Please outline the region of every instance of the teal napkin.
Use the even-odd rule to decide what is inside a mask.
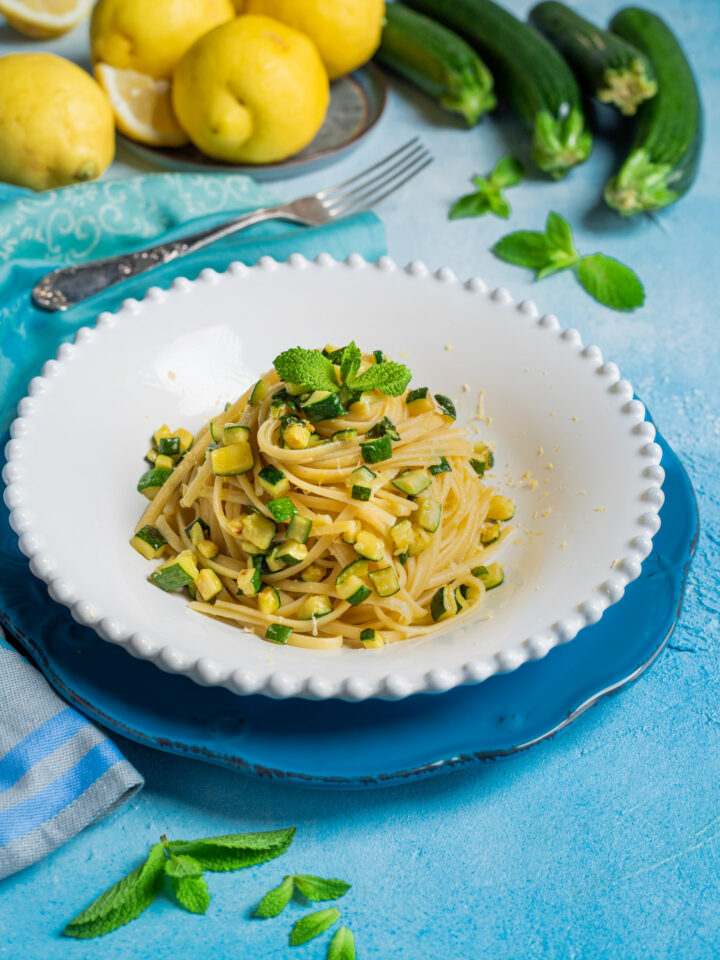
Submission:
[[[83,325],[92,325],[100,311],[115,310],[126,297],[140,297],[151,284],[167,287],[175,276],[196,277],[206,266],[222,271],[235,259],[250,265],[266,254],[283,261],[294,251],[311,258],[324,251],[340,259],[355,251],[372,261],[386,251],[383,225],[373,214],[363,214],[319,228],[303,228],[280,223],[260,224],[199,251],[116,286],[63,313],[48,314],[32,306],[30,291],[40,277],[58,266],[96,259],[170,240],[213,225],[250,210],[278,202],[276,197],[247,177],[234,174],[155,174],[74,186],[38,194],[0,183],[0,436],[6,430],[29,380],[39,372],[43,363]]]

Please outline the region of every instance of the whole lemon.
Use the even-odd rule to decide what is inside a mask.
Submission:
[[[367,62],[379,47],[384,18],[385,6],[384,0],[245,0],[245,14],[263,14],[277,19],[308,35],[315,43],[331,80],[343,76]]]
[[[213,30],[197,41],[178,64],[173,75],[172,93],[173,107],[183,129],[199,149],[211,156],[228,162],[257,164],[279,161],[299,151],[311,141],[323,122],[329,99],[329,84],[327,74],[314,44],[306,36],[279,22],[263,16],[242,16]]]
[[[61,36],[71,30],[89,15],[93,0],[0,0],[0,14],[3,14],[10,25],[19,32],[29,37],[41,39]]]
[[[107,97],[94,79],[77,65],[55,55],[44,53],[17,53],[0,57],[0,180],[40,190],[96,179],[112,161],[114,154],[114,127],[112,111]]]
[[[175,65],[196,40],[213,28],[236,17],[232,0],[100,0],[93,10],[90,27],[91,56],[94,63],[106,63],[115,68],[128,69],[157,78],[169,78]]]

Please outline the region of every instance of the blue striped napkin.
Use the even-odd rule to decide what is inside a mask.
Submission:
[[[0,878],[6,877],[49,854],[68,839],[124,802],[143,785],[143,779],[108,737],[99,732],[90,722],[56,695],[39,672],[27,662],[5,641],[0,632],[0,675],[2,679],[0,698]]]

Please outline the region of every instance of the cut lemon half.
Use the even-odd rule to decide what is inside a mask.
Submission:
[[[188,138],[180,126],[174,113],[171,100],[170,81],[166,79],[157,79],[133,70],[116,69],[106,64],[100,63],[95,65],[95,76],[109,97],[114,113],[117,127],[123,134],[136,141],[153,146],[180,146],[188,142]]]
[[[89,15],[94,0],[0,0],[0,12],[15,29],[27,36],[39,38],[57,37],[69,31]]]

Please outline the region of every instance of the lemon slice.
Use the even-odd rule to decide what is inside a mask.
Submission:
[[[95,65],[96,78],[108,95],[114,111],[117,129],[130,138],[141,143],[157,146],[181,146],[189,140],[177,121],[172,107],[169,79],[157,79],[133,70],[116,69],[106,64],[100,63]]]
[[[60,36],[72,29],[82,20],[88,16],[94,0],[0,0],[0,11],[14,28],[27,36],[43,38]]]

